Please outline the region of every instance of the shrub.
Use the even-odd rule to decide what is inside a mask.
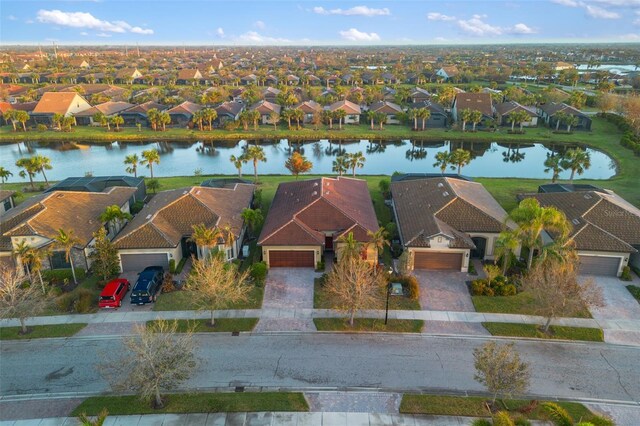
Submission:
[[[503,296],[513,296],[517,294],[517,291],[515,285],[511,284],[506,284],[508,285],[500,286],[498,295]]]
[[[66,279],[72,282],[73,278],[71,268],[67,269],[63,269],[47,270],[42,271],[42,275],[43,279],[52,283],[53,284],[58,283],[62,283]],[[78,282],[82,280],[86,277],[86,271],[81,268],[75,268],[75,271]]]
[[[176,272],[176,264],[175,259],[170,259],[169,264],[169,271],[171,274],[175,274]]]
[[[513,420],[515,426],[531,426],[531,422],[525,418],[523,417],[518,417]]]
[[[257,284],[261,285],[266,278],[267,272],[267,267],[265,262],[257,262],[252,265],[250,271],[250,276],[255,280]]]
[[[41,123],[37,125],[36,128],[38,132],[43,132],[48,130],[48,127],[44,124]]]
[[[487,281],[484,279],[477,279],[472,281],[471,286],[471,292],[473,296],[480,296],[485,295],[485,291],[487,287]]]
[[[397,234],[397,225],[393,222],[389,222],[384,226],[390,238],[394,238]]]
[[[70,293],[68,293],[59,297],[55,300],[58,310],[62,312],[70,312],[73,306],[74,301],[75,301],[74,295]]]
[[[622,271],[622,273],[620,279],[624,281],[632,281],[631,269],[629,266],[625,266]]]
[[[92,292],[86,289],[82,288],[75,293],[74,310],[78,313],[86,313],[90,311],[92,307],[93,297]]]
[[[588,420],[588,424],[590,424],[594,426],[615,426],[615,422],[609,418],[601,416],[595,415],[591,416]]]
[[[493,420],[493,425],[496,426],[515,426],[514,422],[506,411],[500,411],[494,415]]]
[[[316,265],[316,271],[324,271],[325,269],[325,262],[323,261],[318,261]]]
[[[552,402],[546,402],[542,404],[544,409],[551,419],[553,423],[559,426],[573,426],[573,420],[566,410],[557,404]]]

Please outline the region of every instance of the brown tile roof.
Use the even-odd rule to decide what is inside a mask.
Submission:
[[[425,245],[430,237],[441,234],[445,235],[454,240],[457,245],[463,247],[469,246],[468,232],[483,232],[498,233],[503,229],[507,214],[497,202],[481,184],[454,178],[442,177],[398,181],[391,184],[391,189],[399,228],[404,245]]]
[[[131,113],[135,113],[146,114],[150,110],[155,108],[162,112],[164,110],[168,107],[162,104],[153,101],[149,101],[142,104],[137,105],[122,112]]]
[[[184,114],[191,115],[204,108],[200,105],[189,101],[186,101],[166,111],[170,114]]]
[[[550,102],[541,106],[540,105],[540,109],[546,113],[547,115],[552,116],[559,112],[563,112],[567,114],[578,116],[586,116],[581,111],[569,105],[562,103]]]
[[[244,224],[241,214],[243,209],[249,207],[253,197],[254,186],[249,184],[237,184],[230,188],[213,188],[197,186],[161,192],[157,194],[151,200],[120,233],[114,240],[115,246],[120,249],[135,248],[167,248],[176,247],[184,236],[191,235],[193,225],[203,224],[208,227],[229,225],[238,238]]]
[[[280,105],[265,100],[261,100],[256,103],[249,108],[249,110],[257,110],[262,115],[266,114],[270,114],[272,112],[280,113],[281,107]]]
[[[324,231],[333,231],[341,235],[352,229],[355,237],[361,241],[367,241],[366,231],[375,232],[378,228],[377,220],[366,181],[342,177],[336,178],[321,178],[302,181],[282,183],[279,185],[261,234],[258,243],[262,245],[297,245],[308,244],[319,245],[324,244]]]
[[[3,201],[11,196],[15,194],[16,191],[10,190],[0,190],[0,201]]]
[[[500,115],[507,115],[514,111],[518,111],[520,110],[524,111],[531,117],[536,117],[537,113],[533,109],[533,107],[527,107],[520,104],[514,101],[508,101],[495,105],[496,113]]]
[[[301,103],[295,106],[294,109],[301,109],[304,113],[309,114],[311,114],[322,111],[322,106],[318,103],[312,100],[308,100]]]
[[[119,113],[132,107],[134,107],[134,105],[127,102],[115,102],[109,101],[95,106],[84,111],[74,114],[77,117],[90,117],[98,112],[102,112],[104,115],[108,116]]]
[[[584,192],[519,194],[518,199],[533,198],[538,200],[542,206],[553,206],[565,213],[568,220],[573,224],[573,230],[571,234],[574,238],[578,250],[592,250],[619,252],[637,252],[632,246],[640,245],[640,210],[612,192],[602,193],[594,191]]]
[[[13,209],[9,210],[3,218],[0,229],[3,237],[33,235],[39,235],[52,240],[57,234],[59,229],[72,230],[82,246],[86,246],[92,238],[92,234],[104,224],[98,218],[108,206],[115,205],[122,206],[135,194],[136,188],[122,187],[111,187],[106,192],[89,192],[57,191],[32,197]]]
[[[179,70],[177,75],[177,79],[182,80],[187,80],[191,79],[202,78],[202,75],[198,69],[183,69]]]
[[[493,114],[491,94],[486,93],[458,93],[455,98],[454,103],[458,111],[465,109],[476,110],[482,112],[483,115],[491,117]]]
[[[85,103],[87,102],[79,95],[75,92],[45,92],[34,109],[32,113],[48,114],[52,114],[56,113],[61,114],[66,114],[69,110],[73,102],[76,101],[76,97],[80,98]]]
[[[370,110],[376,112],[382,112],[388,114],[395,114],[403,112],[402,107],[394,103],[386,101],[380,101],[382,102],[377,102],[373,104],[369,107]]]
[[[346,100],[342,100],[332,104],[328,107],[330,111],[335,111],[340,109],[344,110],[348,114],[360,114],[361,110],[360,106],[350,101]]]

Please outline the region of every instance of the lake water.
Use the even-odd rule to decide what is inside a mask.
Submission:
[[[51,143],[30,142],[18,144],[0,145],[1,165],[14,173],[9,182],[22,181],[15,163],[19,158],[37,154],[50,157],[53,169],[46,172],[49,179],[58,180],[71,176],[81,176],[88,172],[96,176],[125,174],[124,157],[136,153],[139,157],[143,150],[155,148],[160,152],[161,160],[159,165],[154,165],[154,175],[159,177],[193,175],[196,169],[202,169],[202,174],[236,174],[236,170],[229,160],[230,155],[240,156],[249,144],[256,143],[264,147],[268,162],[258,164],[258,174],[289,174],[284,165],[285,159],[295,150],[302,152],[313,164],[312,174],[332,174],[332,161],[341,153],[362,151],[366,157],[364,168],[356,170],[358,174],[391,174],[396,171],[408,173],[440,172],[433,165],[436,152],[463,148],[472,152],[473,159],[469,165],[463,168],[462,174],[472,177],[499,177],[550,178],[549,174],[544,172],[543,162],[548,154],[562,152],[569,145],[515,144],[488,142],[412,142],[408,140],[400,140],[381,142],[371,142],[364,140],[335,142],[324,140],[299,143],[291,143],[284,139],[277,140],[201,143],[174,143],[162,142],[93,144]],[[603,152],[587,149],[591,156],[591,168],[580,177],[591,179],[606,179],[616,174],[615,163]],[[248,175],[253,173],[252,164],[245,164],[243,172]],[[148,170],[140,166],[138,174],[149,175]],[[565,171],[561,178],[568,178],[570,173]]]

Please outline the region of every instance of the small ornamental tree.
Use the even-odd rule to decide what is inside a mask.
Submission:
[[[529,365],[520,359],[520,355],[514,348],[513,344],[498,345],[495,341],[491,341],[473,350],[475,371],[474,379],[481,384],[485,386],[489,392],[493,395],[493,404],[498,396],[511,398],[512,396],[523,394],[529,387],[530,376]]]
[[[298,152],[293,152],[291,156],[285,162],[285,167],[298,179],[299,174],[307,173],[311,170],[313,166],[312,162],[307,160],[305,156],[302,155]]]
[[[115,248],[113,244],[107,237],[107,230],[102,226],[98,231],[93,234],[95,241],[94,249],[89,256],[92,261],[92,268],[96,275],[100,277],[102,281],[106,281],[110,278],[118,274],[120,270],[120,266],[117,249]]]
[[[21,325],[21,334],[25,334],[29,331],[26,326],[26,320],[31,317],[39,315],[43,311],[47,304],[48,300],[35,285],[24,281],[25,276],[16,269],[3,266],[0,269],[0,318],[18,318]]]

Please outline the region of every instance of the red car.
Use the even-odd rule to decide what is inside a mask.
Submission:
[[[130,284],[128,280],[124,279],[115,279],[107,283],[100,295],[99,302],[99,308],[119,308],[122,304],[122,300],[130,288]]]

